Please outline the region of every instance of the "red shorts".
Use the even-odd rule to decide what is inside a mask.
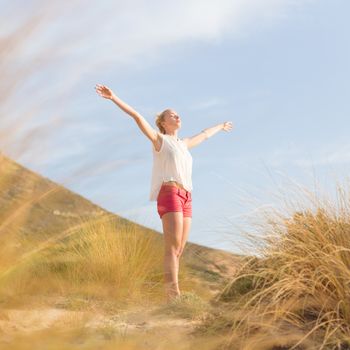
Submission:
[[[170,212],[183,212],[183,217],[192,217],[192,197],[191,192],[175,186],[169,185],[162,185],[158,194],[157,199],[157,210],[161,219],[165,213]]]

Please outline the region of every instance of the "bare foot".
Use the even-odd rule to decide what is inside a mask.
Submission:
[[[168,304],[172,302],[175,299],[181,295],[180,290],[178,288],[176,289],[169,288],[167,291],[166,295],[167,297],[167,302]]]

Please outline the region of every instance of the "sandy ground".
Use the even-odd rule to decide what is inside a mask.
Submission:
[[[161,339],[164,344],[177,342],[181,337],[181,341],[192,338],[191,333],[200,321],[195,319],[188,319],[180,317],[163,310],[161,307],[157,307],[145,308],[139,307],[132,310],[126,310],[114,315],[106,315],[102,313],[83,311],[73,311],[59,308],[21,309],[12,309],[2,310],[0,316],[0,338],[3,343],[10,343],[19,335],[29,335],[39,331],[54,329],[70,328],[76,326],[83,326],[87,331],[103,330],[111,335],[133,336],[134,335],[147,335],[146,339],[152,340]]]

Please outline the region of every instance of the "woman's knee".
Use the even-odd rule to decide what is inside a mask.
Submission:
[[[183,249],[179,249],[176,256],[178,259],[180,258],[183,252]]]
[[[165,247],[165,256],[170,257],[178,257],[181,251],[181,249],[180,245],[178,246],[173,245],[171,246]]]

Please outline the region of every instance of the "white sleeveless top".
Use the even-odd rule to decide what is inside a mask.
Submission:
[[[159,151],[156,151],[152,142],[153,158],[153,164],[151,185],[151,189],[149,199],[151,201],[156,201],[160,189],[163,181],[176,181],[181,184],[188,191],[192,191],[192,157],[184,141],[178,138],[177,139],[173,136],[157,132],[162,138],[162,145]]]

